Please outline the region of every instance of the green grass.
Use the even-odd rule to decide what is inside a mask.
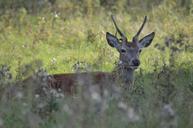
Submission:
[[[148,15],[148,22],[141,36],[142,37],[155,30],[156,35],[151,46],[143,50],[140,58],[141,64],[135,75],[135,86],[128,92],[121,90],[120,96],[116,97],[117,94],[109,95],[100,102],[95,101],[92,97],[83,97],[84,91],[77,94],[77,97],[58,97],[50,93],[45,96],[38,97],[35,93],[33,89],[27,91],[15,84],[25,78],[32,75],[39,69],[45,69],[49,74],[56,73],[64,73],[75,72],[76,65],[79,61],[83,70],[96,71],[112,71],[118,58],[118,52],[109,46],[105,38],[105,32],[116,33],[110,17],[112,12],[98,11],[98,15],[94,12],[89,15],[85,15],[80,12],[73,14],[67,14],[61,9],[60,14],[54,17],[49,8],[44,10],[36,15],[28,14],[25,9],[20,9],[20,11],[14,12],[10,10],[0,16],[0,64],[10,66],[10,70],[0,69],[0,127],[10,128],[15,127],[21,128],[32,127],[36,128],[71,127],[75,127],[79,128],[86,127],[106,128],[111,127],[151,128],[160,127],[168,127],[172,124],[174,128],[192,128],[193,112],[193,104],[192,100],[193,96],[193,60],[193,18],[190,13],[185,15],[183,9],[177,9],[174,2],[169,3],[163,2],[163,3],[149,10],[140,10],[137,8],[132,8],[130,12],[124,13],[116,11],[115,16],[120,27],[126,34],[129,40],[135,34],[143,20],[144,15]],[[126,108],[119,107],[121,103],[125,104]],[[167,40],[171,43],[169,47],[166,44]],[[9,78],[10,73],[14,78]]]

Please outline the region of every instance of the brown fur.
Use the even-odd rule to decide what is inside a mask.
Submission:
[[[96,85],[100,87],[100,89],[101,89],[105,88],[102,86],[108,86],[109,84],[107,81],[112,83],[115,79],[112,73],[100,72],[82,72],[84,73],[79,73],[73,74],[75,73],[63,74],[56,74],[52,75],[52,77],[49,81],[49,86],[56,89],[60,89],[65,92],[70,93],[76,92],[76,86],[79,85],[85,86]]]

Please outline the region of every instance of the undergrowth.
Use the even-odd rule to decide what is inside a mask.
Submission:
[[[193,128],[193,111],[193,68],[193,29],[192,4],[188,0],[179,8],[179,0],[164,1],[156,1],[150,5],[151,0],[147,0],[142,7],[138,2],[130,3],[133,7],[126,8],[125,1],[117,2],[117,4],[105,1],[91,1],[87,0],[82,3],[75,1],[71,2],[56,0],[56,2],[47,3],[42,6],[37,5],[37,9],[27,5],[28,1],[24,2],[20,1],[17,6],[9,1],[3,3],[7,9],[1,10],[0,17],[0,113],[0,128],[27,128],[50,128],[55,127],[59,128],[68,127],[89,127],[104,128],[108,127],[157,128]],[[116,50],[109,47],[105,38],[105,32],[115,33],[115,29],[110,18],[111,14],[115,15],[117,22],[120,27],[126,34],[129,40],[136,33],[145,15],[148,15],[148,23],[141,36],[142,37],[148,33],[155,31],[156,35],[150,48],[144,49],[141,54],[140,58],[141,62],[140,68],[135,72],[135,83],[131,90],[126,92],[118,85],[113,85],[112,89],[104,91],[105,97],[99,95],[97,87],[90,85],[88,89],[80,88],[78,93],[74,96],[67,96],[59,91],[47,88],[45,82],[49,74],[66,73],[80,71],[112,71],[118,59],[118,55]],[[27,84],[33,85],[26,89],[21,86],[23,80],[32,76],[35,82]],[[4,2],[0,0],[0,5]]]

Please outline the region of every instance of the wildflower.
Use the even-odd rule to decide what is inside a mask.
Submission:
[[[90,86],[89,88],[89,92],[92,100],[93,100],[99,103],[102,101],[101,97],[99,93],[100,91],[98,87],[99,86]]]
[[[45,17],[40,18],[43,20],[41,21],[45,21]]]
[[[23,93],[21,92],[17,92],[16,95],[17,98],[20,99],[23,97]]]
[[[162,110],[162,114],[161,112],[162,117],[169,118],[173,118],[175,115],[175,113],[170,104],[166,104],[166,106],[165,104]]]
[[[57,60],[54,56],[51,60],[51,64],[54,64],[52,65],[56,64]]]
[[[39,98],[40,97],[39,94],[35,94],[35,98]]]
[[[74,114],[73,113],[73,112],[66,103],[65,105],[64,103],[63,110],[63,111],[69,114],[70,115]]]
[[[3,124],[3,120],[0,116],[0,128],[2,127],[3,128],[4,122]]]
[[[127,113],[128,121],[133,122],[139,121],[139,116],[135,113],[133,108],[130,107],[130,109],[129,107]]]
[[[176,115],[173,109],[172,110],[172,106],[169,104],[167,104],[163,106],[161,113],[161,117],[160,120],[161,118],[160,122],[161,120],[160,127],[163,128],[176,128],[177,126],[177,120]]]
[[[62,92],[61,88],[58,88],[58,92]]]
[[[92,94],[91,92],[91,98],[97,102],[101,102],[101,97],[97,92],[93,92]]]
[[[118,103],[118,108],[119,108],[125,111],[128,107],[127,106],[125,103],[121,102]]]
[[[59,93],[59,98],[64,98],[64,94],[63,93]]]
[[[54,15],[55,18],[58,18],[59,17],[58,13],[55,12]]]
[[[50,89],[50,94],[53,94],[51,95],[56,96],[57,95],[57,91],[54,89]]]
[[[37,109],[38,107],[40,109],[45,107],[46,105],[46,103],[40,103],[37,105]]]
[[[125,115],[126,113],[127,121],[132,122],[134,122],[139,121],[139,117],[135,112],[133,108],[129,107],[123,102],[122,101],[118,103],[118,108],[120,108],[124,113]]]

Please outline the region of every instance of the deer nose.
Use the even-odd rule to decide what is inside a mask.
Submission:
[[[139,66],[140,65],[140,61],[137,59],[133,59],[135,60],[132,60],[133,65],[135,66]]]

